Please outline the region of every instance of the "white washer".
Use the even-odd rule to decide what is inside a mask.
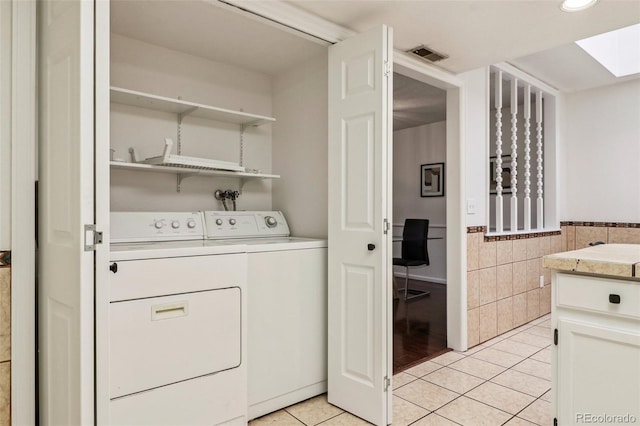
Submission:
[[[205,212],[206,236],[231,245],[242,244],[247,252],[248,276],[248,416],[252,419],[317,395],[326,392],[327,368],[327,244],[325,240],[290,237],[287,223],[282,212]]]
[[[111,246],[110,310],[109,314],[110,424],[119,425],[245,425],[247,421],[246,392],[246,300],[247,258],[245,246],[205,240],[202,213],[154,213],[111,213],[111,230],[114,242]]]

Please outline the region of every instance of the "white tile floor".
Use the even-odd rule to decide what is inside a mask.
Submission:
[[[551,382],[551,339],[550,320],[548,315],[464,352],[450,352],[411,368],[393,377],[393,426],[413,425],[418,426],[462,425],[467,426],[529,426],[533,425],[548,426],[553,423],[552,409],[550,396]],[[367,425],[370,424],[328,403],[324,394],[249,422],[251,426],[274,425]]]

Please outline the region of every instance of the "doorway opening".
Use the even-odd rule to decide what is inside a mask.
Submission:
[[[422,263],[412,267],[394,266],[393,317],[393,373],[395,374],[447,351],[447,280],[446,199],[447,195],[445,174],[446,166],[446,91],[398,73],[394,73],[393,134],[393,259],[401,259],[407,256],[406,240],[413,238],[405,221],[409,219],[418,219],[427,232],[427,253],[422,262],[413,260],[411,264]],[[393,264],[403,264],[402,260]]]

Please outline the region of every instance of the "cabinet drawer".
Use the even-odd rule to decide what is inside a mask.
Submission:
[[[557,273],[555,282],[556,288],[556,305],[587,310],[634,318],[640,318],[640,282],[627,281],[595,277]],[[619,304],[614,302],[619,298]]]

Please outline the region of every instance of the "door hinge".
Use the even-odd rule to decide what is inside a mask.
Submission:
[[[385,376],[384,379],[384,391],[387,393],[391,385],[391,381],[389,377],[387,376]]]
[[[383,221],[383,230],[384,234],[387,234],[390,228],[390,224],[388,220],[388,219],[385,218]]]
[[[384,60],[384,75],[385,77],[389,77],[391,73],[391,66],[389,61],[388,60]]]
[[[558,346],[558,329],[556,329],[558,328],[554,329],[554,345]]]
[[[96,224],[85,224],[84,229],[85,234],[85,238],[84,251],[95,251],[98,244],[102,244],[103,240],[103,232],[99,231],[96,231]]]

